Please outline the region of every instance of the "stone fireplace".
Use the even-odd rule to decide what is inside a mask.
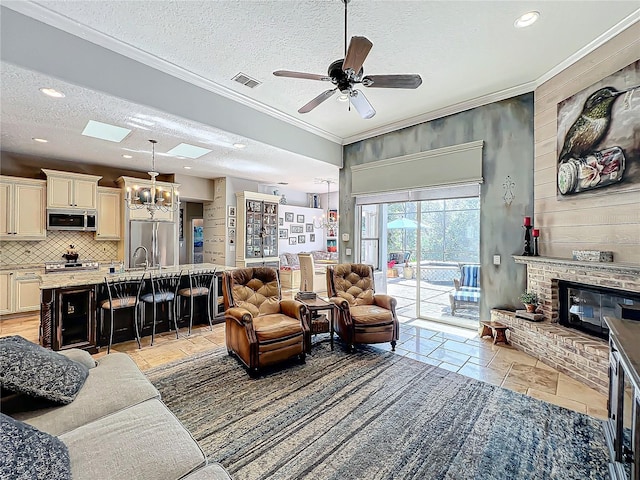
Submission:
[[[611,289],[630,293],[636,297],[640,296],[640,266],[627,264],[590,262],[544,257],[514,256],[515,262],[527,265],[527,291],[536,291],[541,299],[540,309],[544,316],[544,321],[534,322],[515,317],[514,313],[501,310],[492,310],[492,320],[498,321],[509,326],[511,344],[517,348],[539,359],[544,363],[571,377],[584,383],[604,394],[608,393],[608,344],[606,340],[559,324],[560,306],[559,283],[563,281],[598,288]]]

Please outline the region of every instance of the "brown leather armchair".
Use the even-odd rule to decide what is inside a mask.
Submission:
[[[338,309],[337,321],[335,327],[338,334],[348,345],[349,350],[356,343],[383,343],[389,341],[394,351],[399,335],[399,324],[395,310],[397,302],[395,298],[388,295],[375,294],[373,271],[371,265],[359,264],[340,264],[327,267],[327,288],[330,301],[337,305]]]
[[[294,300],[281,300],[281,294],[278,270],[273,268],[257,267],[255,268],[243,268],[225,272],[223,276],[223,295],[226,312],[226,342],[228,353],[237,357],[248,369],[251,376],[255,376],[262,367],[283,361],[292,357],[298,356],[301,362],[305,361],[306,342],[310,339],[310,333],[306,321],[306,305]]]

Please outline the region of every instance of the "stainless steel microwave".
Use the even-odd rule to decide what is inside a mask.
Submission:
[[[47,230],[64,230],[87,231],[96,231],[97,223],[95,210],[88,210],[84,211],[78,210],[59,210],[49,209],[47,212]]]

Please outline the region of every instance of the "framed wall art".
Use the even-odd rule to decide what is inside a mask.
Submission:
[[[306,241],[305,235],[298,235],[297,240],[298,240],[298,244],[302,244],[307,242]]]
[[[297,245],[297,238],[295,237],[289,237],[289,245]]]
[[[310,242],[315,242],[316,240],[316,235],[314,234],[310,234]]]
[[[314,232],[314,225],[312,223],[309,223],[305,224],[305,231],[309,233],[310,232]]]
[[[279,237],[280,239],[284,239],[288,238],[288,229],[279,229]]]
[[[557,197],[561,199],[588,192],[595,195],[640,190],[640,121],[640,59],[559,103],[557,113]]]
[[[294,216],[293,212],[285,212],[284,222],[289,222],[289,223],[294,221]]]
[[[300,225],[294,224],[290,226],[290,231],[292,234],[295,233],[304,233],[304,229],[303,225]]]
[[[235,217],[236,215],[236,206],[229,205],[228,208],[228,216],[231,217]]]
[[[304,223],[305,219],[304,215],[300,214],[298,214],[296,218],[297,223]]]

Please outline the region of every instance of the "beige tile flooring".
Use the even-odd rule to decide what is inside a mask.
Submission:
[[[570,409],[600,418],[606,418],[607,412],[605,396],[542,363],[538,360],[509,346],[493,345],[490,338],[479,339],[476,331],[421,320],[401,317],[400,339],[396,348],[396,354],[401,355],[483,381],[519,392]],[[157,336],[153,346],[149,346],[150,338],[144,338],[142,348],[138,349],[135,341],[113,345],[113,350],[128,353],[142,370],[187,357],[194,353],[223,347],[225,343],[224,324],[214,325],[213,332],[206,326],[197,326],[190,337],[184,336],[182,331],[179,340],[172,331]],[[39,317],[33,315],[0,320],[0,336],[18,334],[34,342],[38,341]],[[376,346],[385,350],[390,350],[390,344]],[[106,355],[105,348],[94,357]]]

